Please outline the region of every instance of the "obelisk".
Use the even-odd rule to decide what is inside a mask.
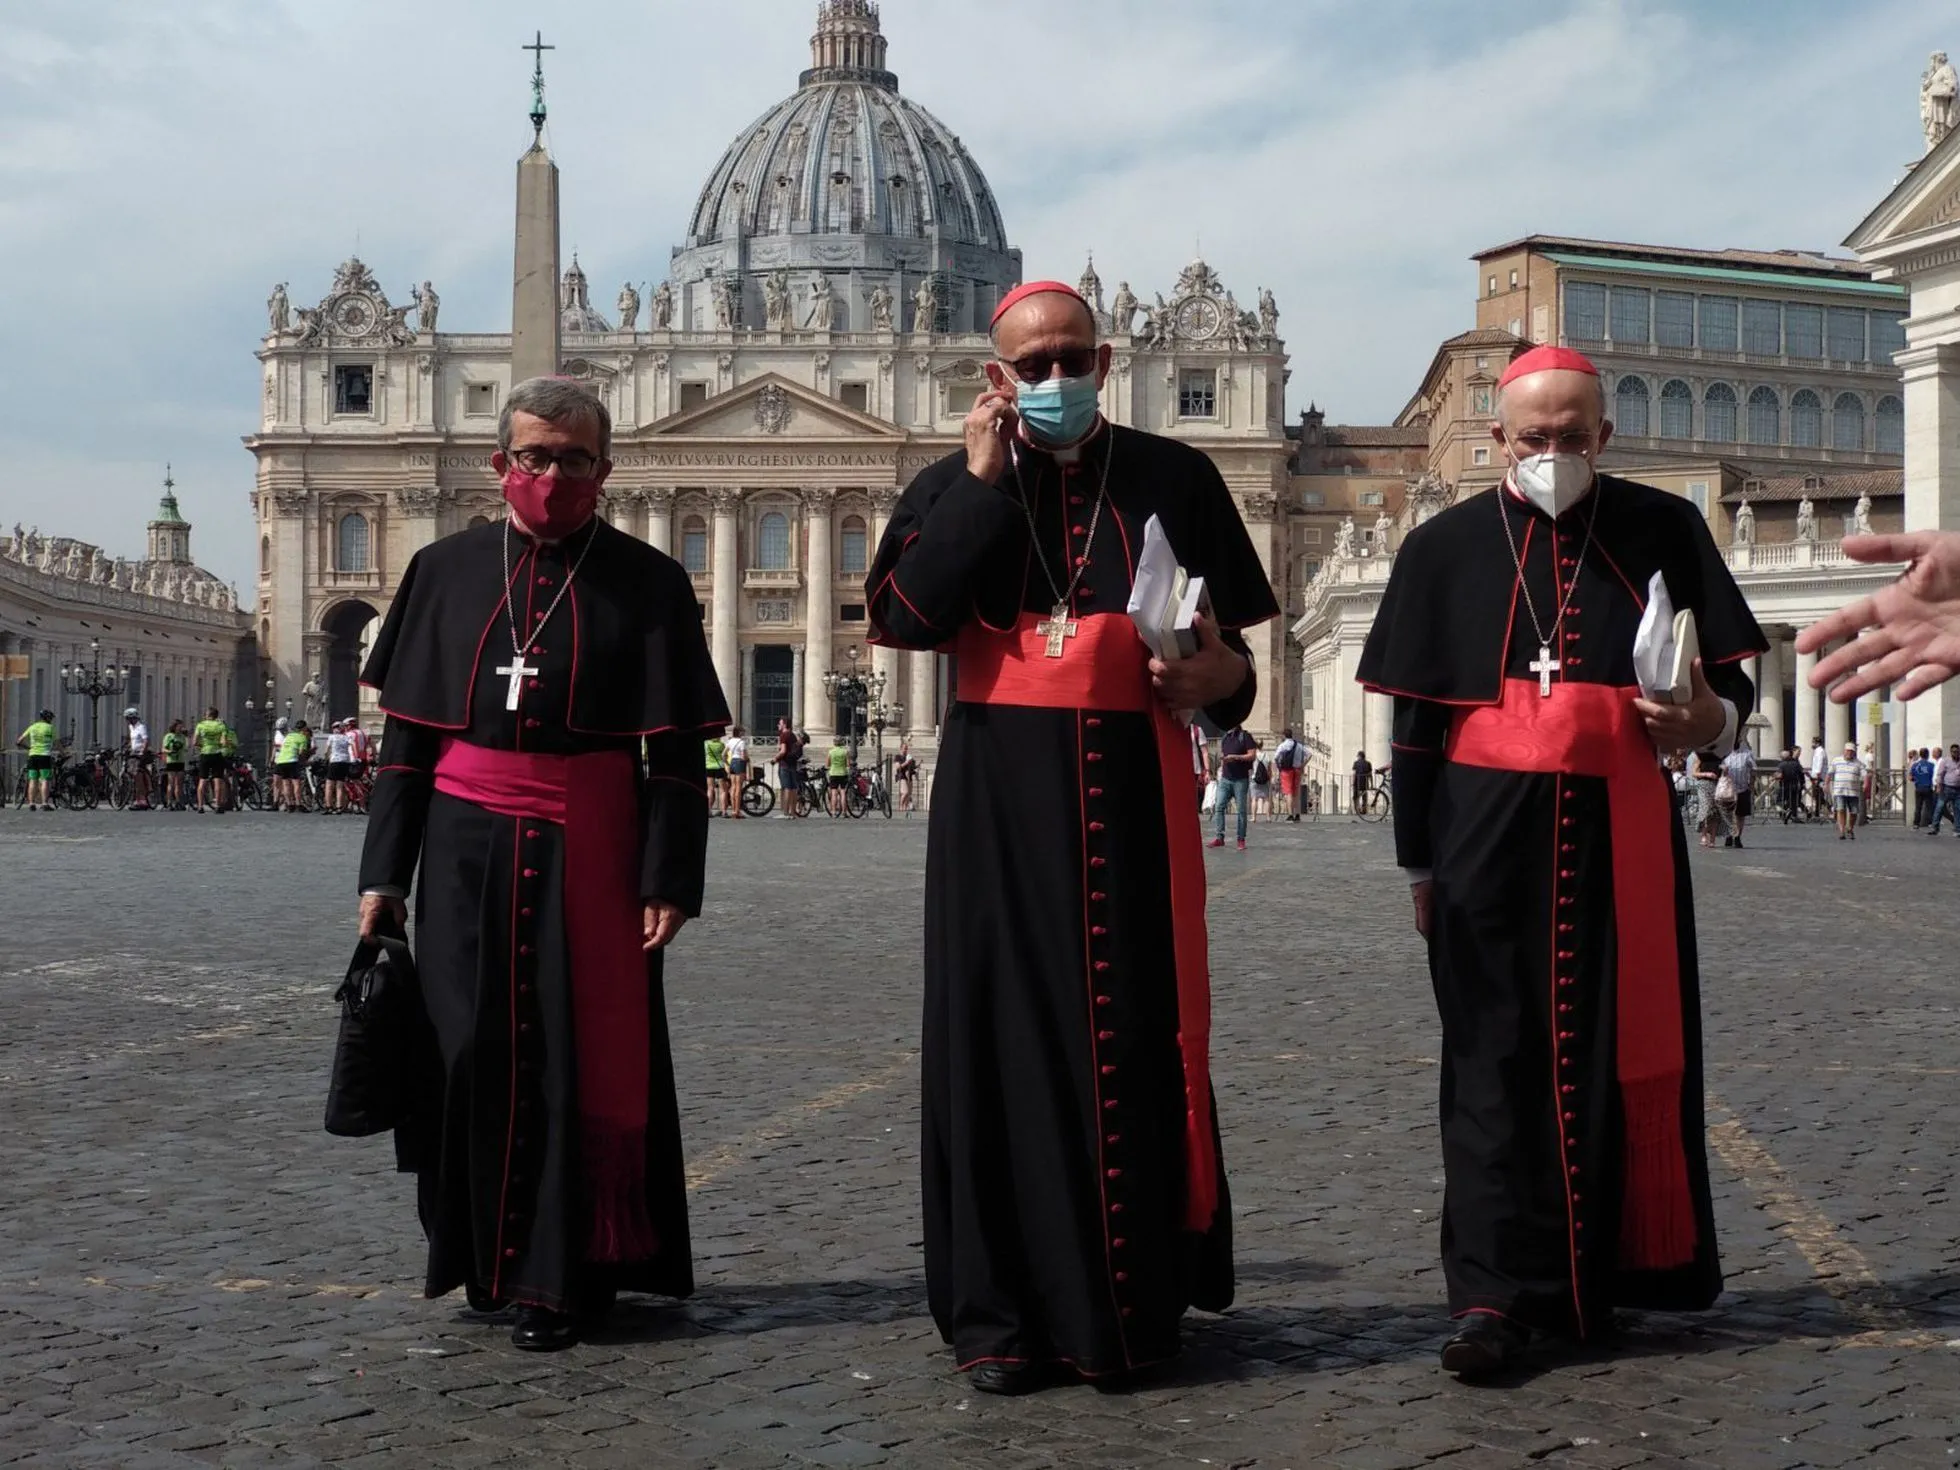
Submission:
[[[561,365],[561,326],[558,301],[560,270],[558,172],[541,139],[546,118],[541,52],[554,48],[543,43],[540,31],[533,43],[523,48],[535,53],[532,118],[535,141],[517,163],[517,174],[512,331],[512,385],[537,376],[557,375]]]

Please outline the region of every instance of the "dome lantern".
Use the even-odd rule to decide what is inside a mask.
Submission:
[[[881,33],[879,7],[875,0],[820,0],[816,34],[811,39],[812,66],[798,79],[801,86],[830,82],[855,82],[896,92],[897,77],[885,68],[888,42]]]

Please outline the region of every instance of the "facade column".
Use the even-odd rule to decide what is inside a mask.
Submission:
[[[883,487],[870,490],[871,512],[867,527],[867,546],[870,559],[875,559],[891,515],[899,498],[897,489]],[[901,684],[900,650],[882,645],[872,645],[872,666],[874,674],[883,676],[886,703],[902,701],[906,696]]]
[[[1855,738],[1853,706],[1831,702],[1826,692],[1820,696],[1824,699],[1824,712],[1826,745],[1831,758],[1837,758],[1845,745]],[[1834,652],[1843,645],[1840,641],[1831,645],[1828,651]]]
[[[672,555],[672,515],[676,496],[673,488],[657,487],[641,492],[646,506],[645,538],[649,544],[665,554]]]
[[[1796,657],[1794,690],[1795,704],[1795,742],[1799,748],[1800,756],[1807,763],[1815,738],[1821,733],[1819,719],[1819,694],[1810,686],[1809,679],[1819,660],[1817,653],[1798,653]]]
[[[1908,349],[1893,356],[1902,373],[1904,415],[1904,530],[1960,530],[1960,452],[1951,447],[1960,439],[1960,358],[1950,341],[1952,314],[1929,303],[1951,301],[1949,268],[1943,267],[1919,282],[1900,272],[1911,291],[1914,320],[1907,325]],[[1918,743],[1943,748],[1960,739],[1960,680],[1952,680],[1924,694],[1913,702],[1913,725]]]
[[[1771,637],[1768,652],[1759,659],[1759,679],[1757,685],[1757,710],[1768,722],[1768,728],[1760,732],[1762,749],[1758,751],[1759,757],[1786,748],[1783,691],[1784,640],[1779,633]]]
[[[755,685],[755,650],[753,646],[745,646],[741,649],[740,660],[742,697],[739,704],[732,707],[731,716],[737,723],[753,733],[755,721],[755,712],[753,706],[753,696]]]
[[[398,487],[395,492],[395,510],[400,519],[401,530],[397,547],[402,557],[401,565],[405,569],[408,558],[437,539],[439,533],[438,516],[446,495],[437,485]],[[371,526],[370,566],[384,566],[379,526]]]
[[[1364,692],[1365,747],[1371,765],[1378,769],[1392,764],[1393,697],[1371,692]]]
[[[907,655],[910,661],[909,690],[906,701],[906,721],[915,749],[922,743],[935,741],[937,731],[938,655],[930,651],[916,650]]]
[[[799,644],[792,647],[792,683],[791,688],[792,702],[791,723],[799,732],[807,728],[806,711],[804,703],[804,672],[807,660],[805,647]]]
[[[711,657],[730,710],[740,709],[742,690],[740,681],[738,611],[739,560],[738,556],[739,516],[743,493],[737,489],[716,489],[710,495],[713,512],[712,555]]]
[[[830,736],[834,725],[834,714],[824,688],[823,675],[830,669],[833,657],[834,599],[832,589],[834,558],[832,530],[835,490],[829,487],[810,487],[803,489],[807,542],[804,566],[806,651],[803,679],[804,705],[813,742]]]

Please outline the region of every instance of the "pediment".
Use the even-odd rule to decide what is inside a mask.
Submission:
[[[1960,129],[1953,130],[1914,167],[1844,242],[1848,247],[1863,256],[1960,223]]]
[[[716,396],[703,405],[644,426],[634,437],[643,440],[690,438],[778,440],[867,440],[903,442],[904,431],[889,422],[847,406],[773,372]]]

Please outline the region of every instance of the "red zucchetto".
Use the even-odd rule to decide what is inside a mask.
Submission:
[[[1554,370],[1574,371],[1598,377],[1598,368],[1582,353],[1563,347],[1545,345],[1532,348],[1514,360],[1500,377],[1498,385],[1500,390],[1516,379],[1543,371]]]
[[[1007,312],[1022,301],[1034,295],[1054,293],[1070,297],[1087,307],[1088,303],[1075,288],[1061,282],[1050,280],[1044,280],[1024,284],[1013,289],[1002,301],[991,318],[990,327],[996,326]]]

